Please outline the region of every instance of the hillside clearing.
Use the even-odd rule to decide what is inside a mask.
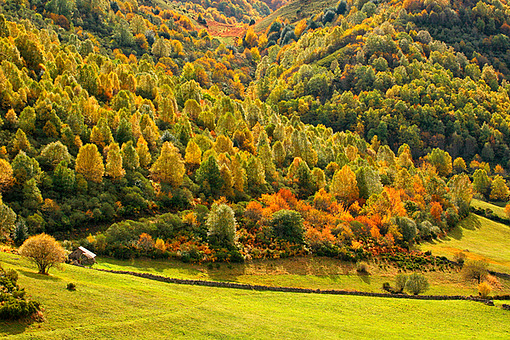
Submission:
[[[297,0],[291,2],[280,8],[256,23],[255,28],[256,31],[263,31],[269,27],[277,18],[288,19],[291,24],[308,17],[317,14],[330,7],[335,7],[338,1],[334,0],[307,1]]]

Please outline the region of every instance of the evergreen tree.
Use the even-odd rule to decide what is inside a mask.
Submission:
[[[196,173],[196,181],[200,186],[202,191],[206,193],[217,197],[223,185],[223,179],[220,172],[218,164],[215,157],[211,155],[204,161],[202,163]]]
[[[21,150],[18,155],[14,159],[12,163],[13,174],[16,180],[16,184],[23,184],[27,181],[33,178],[39,180],[41,174],[41,170],[38,161],[28,156]]]
[[[69,169],[67,164],[64,160],[58,164],[53,173],[53,183],[56,190],[64,192],[74,192],[76,180],[75,176],[75,172],[71,169]]]

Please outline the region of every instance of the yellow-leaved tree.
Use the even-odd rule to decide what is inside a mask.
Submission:
[[[43,233],[43,234],[36,235],[29,238],[22,244],[18,251],[21,256],[26,257],[32,262],[34,262],[38,268],[40,274],[47,274],[50,268],[64,262],[65,258],[65,251],[55,239],[51,236]]]
[[[125,176],[125,171],[123,168],[123,161],[120,149],[118,143],[110,144],[107,156],[106,169],[106,175],[116,180],[121,178]]]
[[[96,144],[86,144],[80,148],[76,159],[75,171],[83,175],[86,179],[97,183],[101,183],[105,170],[102,157],[97,148]]]
[[[333,177],[331,185],[331,193],[335,195],[339,199],[346,203],[350,203],[359,197],[359,191],[355,174],[348,165],[346,165],[340,169],[336,171]]]
[[[165,142],[163,145],[160,156],[152,166],[150,170],[151,174],[153,180],[169,184],[176,188],[182,184],[185,169],[184,162],[177,148],[170,142]]]
[[[13,172],[12,168],[10,164],[7,160],[3,159],[0,159],[0,192],[2,192],[11,187],[14,182]]]

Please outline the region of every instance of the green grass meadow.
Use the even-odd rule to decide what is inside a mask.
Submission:
[[[419,248],[424,251],[430,250],[434,255],[445,256],[452,259],[457,252],[462,252],[467,255],[467,259],[482,260],[489,263],[489,269],[503,272],[510,273],[510,226],[499,223],[493,221],[477,215],[472,214],[456,226],[445,238],[429,243],[423,243]]]
[[[395,338],[409,337],[425,339],[494,338],[510,338],[510,330],[507,326],[510,314],[498,307],[489,307],[479,303],[463,301],[428,301],[342,296],[252,291],[168,284],[125,275],[107,273],[66,265],[60,270],[52,269],[49,276],[38,275],[29,263],[15,255],[0,253],[0,260],[4,268],[15,268],[20,276],[19,283],[26,288],[29,294],[44,305],[46,321],[42,323],[0,322],[0,335],[10,338],[31,339],[116,339],[128,337],[138,339],[265,339],[269,338],[284,339]],[[77,290],[72,292],[65,289],[68,282],[76,283]]]
[[[500,217],[501,218],[506,219],[508,218],[505,212],[505,207],[506,203],[504,202],[493,202],[491,203],[476,199],[472,199],[471,204],[472,207],[486,209],[488,208],[492,210],[494,214]]]

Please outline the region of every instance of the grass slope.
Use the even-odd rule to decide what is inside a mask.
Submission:
[[[313,16],[329,7],[335,7],[339,0],[321,0],[317,1],[305,0],[297,0],[291,2],[280,8],[256,23],[254,30],[258,32],[266,30],[276,18],[288,19],[291,24],[292,24],[302,19]],[[297,11],[301,11],[299,15]]]
[[[473,214],[471,214],[449,233],[444,239],[429,243],[425,243],[421,245],[420,249],[424,251],[430,250],[435,255],[447,256],[452,259],[455,253],[462,251],[467,255],[467,258],[487,261],[490,265],[490,269],[510,273],[510,249],[509,245],[510,235],[510,227]]]
[[[372,263],[369,266],[370,275],[358,275],[352,263],[344,263],[335,259],[314,257],[304,257],[274,260],[258,261],[242,264],[221,264],[219,268],[212,269],[200,264],[185,264],[179,261],[159,260],[153,260],[141,258],[126,261],[107,258],[100,258],[96,268],[115,270],[123,270],[144,273],[150,273],[163,276],[182,279],[195,279],[275,286],[282,286],[317,289],[334,289],[355,290],[369,292],[384,292],[381,287],[385,281],[393,285],[399,269],[385,265],[381,268],[378,264]],[[478,291],[475,284],[464,280],[459,272],[454,270],[442,271],[433,271],[423,272],[429,281],[430,287],[426,294],[439,295],[477,295]],[[510,280],[500,279],[501,287],[492,293],[500,295],[510,294]]]
[[[400,339],[406,337],[454,339],[471,337],[486,338],[510,338],[510,330],[506,327],[509,313],[499,308],[489,307],[479,303],[460,301],[426,301],[338,296],[331,296],[249,291],[202,287],[174,285],[128,276],[98,272],[66,265],[63,271],[54,270],[51,276],[41,276],[35,273],[25,260],[9,254],[1,253],[0,259],[4,267],[18,269],[21,284],[26,287],[30,294],[44,305],[47,321],[41,324],[27,324],[0,322],[0,335],[12,338],[64,339],[142,338],[237,339],[284,338],[289,339],[386,338]],[[77,291],[71,292],[64,288],[69,281],[77,284]]]
[[[505,207],[506,203],[502,202],[498,202],[490,203],[480,200],[476,199],[472,199],[471,204],[472,206],[476,208],[491,209],[495,215],[499,216],[501,218],[506,219],[508,218],[505,212]]]

